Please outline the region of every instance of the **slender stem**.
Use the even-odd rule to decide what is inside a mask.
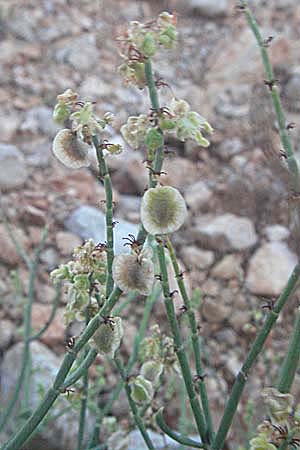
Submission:
[[[276,303],[273,309],[269,312],[261,329],[257,335],[253,343],[246,359],[235,381],[229,398],[225,407],[225,409],[217,434],[212,447],[212,450],[222,450],[228,432],[231,426],[233,418],[235,414],[246,382],[250,371],[257,357],[261,351],[268,336],[279,315],[279,314],[294,290],[300,275],[300,263],[298,263],[290,276],[286,286]]]
[[[134,341],[133,350],[125,369],[126,376],[128,376],[137,359],[140,343],[144,338],[146,329],[149,321],[153,305],[161,295],[161,290],[160,285],[156,284],[151,294],[147,297],[144,311],[140,326],[138,332],[135,337]],[[116,401],[123,387],[123,381],[124,380],[120,379],[115,388],[109,400],[105,405],[103,409],[99,409],[99,413],[96,421],[94,429],[93,436],[89,444],[88,449],[91,445],[95,446],[98,442],[98,438],[100,431],[100,427],[103,419],[110,411],[114,402]]]
[[[47,235],[47,228],[45,228],[39,245],[35,252],[34,258],[32,262],[30,262],[30,271],[28,293],[28,299],[24,307],[24,347],[21,364],[21,368],[13,395],[0,422],[0,432],[4,428],[14,409],[20,393],[21,388],[24,384],[24,379],[27,385],[29,380],[28,371],[28,365],[31,359],[30,356],[30,345],[31,323],[31,319],[32,305],[35,297],[34,290],[34,284],[38,262],[39,260],[40,254],[44,246]],[[24,388],[26,393],[28,389],[28,385]]]
[[[150,165],[151,169],[149,172],[149,187],[153,188],[157,185],[157,181],[153,174],[159,174],[162,169],[164,158],[164,148],[163,146],[157,149],[154,156],[150,150],[148,150],[147,160],[148,158]],[[151,105],[154,110],[159,110],[160,106],[159,102],[158,93],[155,83],[152,66],[151,59],[148,58],[145,63],[145,76],[147,84]],[[141,224],[139,228],[137,239],[139,242],[143,243],[147,237],[147,233],[142,224]]]
[[[295,321],[292,335],[289,344],[288,350],[283,363],[280,374],[278,385],[278,390],[283,393],[288,393],[290,390],[295,377],[296,372],[299,364],[300,354],[300,309],[298,308]]]
[[[83,376],[82,385],[82,396],[79,417],[79,424],[77,438],[77,450],[81,450],[82,445],[84,436],[85,425],[88,394],[88,381],[89,383],[88,371],[89,367],[87,367],[84,372]],[[85,322],[87,327],[90,320],[89,310],[90,302],[86,308],[85,315]],[[89,345],[86,345],[84,352],[84,359],[89,355]]]
[[[92,138],[94,146],[96,150],[98,164],[100,175],[104,182],[105,193],[106,199],[105,198],[106,212],[106,223],[107,263],[106,297],[108,298],[111,293],[113,289],[114,283],[112,273],[112,267],[114,256],[114,244],[113,221],[113,196],[111,179],[103,153],[103,150],[98,140],[97,136],[93,136]]]
[[[174,440],[185,446],[186,446],[194,448],[209,449],[208,448],[207,444],[199,443],[185,436],[175,432],[166,424],[163,418],[163,408],[161,408],[157,413],[155,417],[157,423],[161,430]]]
[[[97,355],[97,351],[94,349],[90,349],[89,351],[77,369],[76,369],[68,376],[64,382],[61,387],[61,391],[65,390],[70,386],[76,383],[90,367],[94,361]]]
[[[145,63],[145,74],[149,95],[151,101],[151,105],[153,109],[158,110],[160,106],[159,103],[158,94],[153,75],[152,63],[150,58],[148,58]]]
[[[157,251],[161,274],[161,281],[164,297],[164,301],[168,320],[173,336],[177,356],[181,369],[182,374],[189,399],[201,440],[206,444],[208,440],[206,427],[200,404],[196,395],[191,372],[189,364],[183,344],[176,315],[172,297],[170,292],[167,269],[163,244],[159,240],[157,248]]]
[[[103,317],[107,316],[116,304],[122,292],[119,288],[115,288],[106,302],[97,315],[91,320],[86,328],[75,344],[72,350],[66,354],[54,381],[53,386],[48,391],[38,407],[24,425],[4,446],[2,450],[18,450],[29,438],[35,429],[46,415],[56,399],[64,388],[62,389],[65,380],[79,352],[93,335],[98,328],[101,322]]]
[[[251,29],[255,37],[260,50],[263,63],[268,83],[269,83],[271,96],[278,123],[281,142],[287,157],[287,161],[288,167],[292,176],[293,187],[298,193],[300,189],[300,182],[298,165],[295,158],[293,146],[287,129],[287,123],[279,95],[278,88],[275,83],[275,79],[273,69],[269,57],[267,49],[257,23],[251,11],[248,6],[248,2],[245,0],[240,0],[241,6],[243,6],[245,15],[249,26]]]
[[[154,446],[143,422],[139,414],[139,412],[135,402],[134,401],[131,396],[131,390],[127,379],[126,372],[120,360],[116,357],[115,363],[119,371],[122,378],[129,405],[132,412],[135,423],[137,427],[140,431],[147,447],[150,450],[155,450]]]
[[[213,442],[214,434],[212,420],[208,400],[202,367],[200,348],[200,344],[196,320],[189,296],[188,296],[183,277],[179,267],[174,248],[168,236],[166,241],[171,260],[174,270],[179,290],[186,308],[186,313],[190,324],[192,345],[195,359],[197,377],[202,406],[206,421],[207,429],[209,437],[209,442]]]

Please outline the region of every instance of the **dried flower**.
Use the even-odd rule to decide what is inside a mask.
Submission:
[[[268,409],[269,414],[271,418],[274,423],[283,424],[287,422],[289,415],[292,411],[293,403],[293,395],[286,393],[285,394],[280,392],[274,388],[265,388],[262,392],[263,399]]]
[[[114,259],[112,268],[114,281],[119,288],[126,293],[135,290],[142,295],[149,295],[151,292],[154,279],[154,266],[149,251],[148,247],[137,253],[116,255]]]
[[[55,155],[59,161],[69,168],[76,169],[89,166],[90,163],[89,159],[89,155],[90,147],[85,143],[81,141],[77,138],[76,134],[69,129],[63,129],[58,132],[53,142],[52,150]]]
[[[164,366],[161,361],[155,361],[151,360],[144,363],[141,368],[140,374],[146,379],[152,383],[153,383],[154,387],[155,387],[159,384],[160,378],[163,372],[164,368]]]
[[[137,149],[144,144],[147,131],[150,126],[149,118],[145,115],[138,116],[133,116],[129,117],[126,124],[121,127],[121,133],[124,139],[133,149]]]
[[[91,345],[96,348],[100,355],[110,356],[108,357],[114,358],[115,353],[120,346],[121,340],[123,336],[123,330],[122,321],[120,317],[114,317],[112,318],[108,318],[101,323],[98,329],[93,336],[91,340]]]
[[[147,232],[154,235],[171,233],[179,229],[186,219],[187,211],[185,202],[182,196],[178,190],[172,187],[166,186],[148,189],[148,191],[143,196],[141,208],[141,220]]]

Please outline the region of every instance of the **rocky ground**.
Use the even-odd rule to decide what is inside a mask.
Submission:
[[[295,204],[288,200],[290,187],[284,163],[280,159],[280,146],[266,89],[263,83],[264,75],[257,47],[242,15],[231,0],[110,1],[24,0],[0,0],[0,165],[1,204],[16,235],[29,254],[37,247],[45,223],[49,224],[49,232],[36,279],[32,322],[35,329],[39,329],[49,316],[55,291],[49,280],[49,271],[70,257],[72,249],[88,237],[104,242],[103,230],[97,224],[102,223],[104,190],[97,180],[94,169],[68,170],[55,160],[51,153],[51,142],[57,130],[51,117],[57,94],[69,87],[96,102],[99,113],[110,111],[116,115],[116,128],[111,141],[120,142],[119,128],[129,115],[145,112],[150,108],[146,94],[124,86],[116,71],[119,61],[115,39],[129,20],[146,20],[165,9],[178,11],[180,38],[175,52],[161,55],[156,62],[157,71],[172,86],[177,97],[183,98],[208,119],[215,129],[211,145],[207,150],[172,140],[168,143],[171,152],[166,161],[164,183],[178,187],[184,195],[189,208],[189,218],[183,229],[173,238],[191,288],[200,287],[202,294],[202,306],[199,315],[203,337],[206,343],[205,362],[209,395],[213,402],[214,422],[218,422],[229,390],[264,314],[265,297],[271,299],[279,295],[297,259],[299,235],[294,225],[292,213]],[[299,150],[300,84],[300,6],[297,0],[276,1],[252,0],[253,7],[265,37],[275,36],[269,48],[289,121],[297,125],[291,132],[295,147]],[[14,383],[9,378],[20,357],[19,343],[22,332],[22,309],[28,286],[29,275],[8,236],[4,225],[0,222],[0,349],[3,361],[1,379],[3,397]],[[116,228],[119,250],[122,237],[135,232],[139,217],[140,198],[147,182],[147,174],[143,163],[144,155],[125,147],[124,154],[109,160],[114,186]],[[287,308],[252,373],[239,413],[239,421],[228,442],[233,449],[239,437],[238,428],[244,436],[247,431],[244,415],[248,398],[257,400],[261,386],[270,385],[276,378],[275,367],[285,353],[296,299]],[[62,320],[64,304],[63,298],[53,323],[36,347],[37,366],[45,364],[49,374],[55,370],[65,350],[66,330]],[[130,354],[143,305],[141,301],[127,312],[123,356]],[[70,416],[57,428],[64,437],[63,447],[46,435],[36,448],[72,448],[74,421]],[[122,397],[113,413],[124,420],[127,400]],[[169,404],[169,423],[178,416],[178,398]],[[161,304],[155,306],[152,323],[165,321]],[[117,378],[111,373],[106,390],[106,395]],[[162,92],[163,99],[170,95],[165,88]],[[180,314],[180,298],[176,303]]]

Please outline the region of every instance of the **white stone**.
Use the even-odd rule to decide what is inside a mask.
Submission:
[[[193,211],[197,211],[207,206],[213,194],[212,192],[203,181],[199,181],[189,186],[188,186],[185,192],[185,199],[187,204]]]
[[[246,281],[246,286],[253,294],[269,296],[278,296],[284,288],[293,269],[297,262],[297,256],[292,252],[290,250],[285,243],[279,242],[272,242],[264,245],[257,250],[252,257],[249,264]]]
[[[8,190],[20,187],[24,184],[26,180],[28,175],[24,157],[18,148],[12,145],[6,144],[0,144],[0,165],[1,169],[0,174],[0,189]]]
[[[214,254],[212,251],[200,249],[194,246],[187,246],[182,249],[181,255],[184,262],[186,266],[189,270],[196,269],[206,269],[212,265],[214,261]]]
[[[193,231],[195,238],[207,247],[213,249],[224,252],[227,251],[244,250],[252,247],[257,241],[257,236],[253,224],[249,218],[241,217],[228,213],[220,216],[214,217],[210,215],[202,216],[198,221],[196,226]]]
[[[271,225],[264,228],[263,232],[269,241],[280,241],[284,240],[288,238],[290,234],[290,231],[285,227],[281,225],[277,224],[273,225]]]

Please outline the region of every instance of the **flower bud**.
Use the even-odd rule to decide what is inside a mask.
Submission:
[[[134,401],[138,403],[142,403],[151,401],[153,397],[154,393],[154,390],[151,382],[145,379],[142,375],[138,375],[135,379],[130,382],[131,392],[131,396]]]
[[[148,58],[152,57],[156,53],[157,47],[154,36],[153,35],[151,32],[149,32],[145,34],[142,44],[139,49],[143,55],[147,57]]]
[[[87,144],[79,140],[73,132],[69,129],[64,129],[59,131],[54,139],[52,149],[54,154],[61,163],[70,168],[76,169],[89,166],[90,162],[88,156],[90,148]]]
[[[186,219],[187,211],[185,201],[179,191],[173,187],[165,186],[163,187],[157,187],[149,189],[143,196],[141,208],[141,220],[146,231],[152,235],[172,233],[180,228]]]
[[[98,351],[100,355],[105,355],[114,358],[115,353],[119,347],[123,336],[123,330],[122,321],[120,317],[115,317],[111,318],[107,318],[103,323],[101,323],[98,329],[94,334],[91,340],[91,345]]]
[[[138,292],[142,295],[149,295],[151,292],[154,279],[154,266],[152,261],[146,253],[146,248],[139,254],[126,254],[116,255],[113,262],[112,273],[113,271],[113,278],[117,286],[126,293],[134,290]]]

